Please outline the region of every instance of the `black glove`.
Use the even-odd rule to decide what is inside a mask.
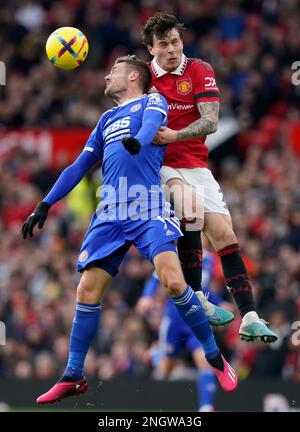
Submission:
[[[130,137],[122,139],[122,144],[123,142],[124,147],[130,154],[134,155],[139,153],[141,148],[141,145],[139,141],[133,137]]]
[[[31,238],[33,235],[33,230],[34,226],[38,223],[38,227],[40,230],[43,226],[46,219],[47,219],[48,213],[50,206],[48,203],[41,201],[36,207],[33,211],[31,215],[29,216],[28,217],[22,227],[22,234],[24,239],[26,239],[28,233],[29,233]]]

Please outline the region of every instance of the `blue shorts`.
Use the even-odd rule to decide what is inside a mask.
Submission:
[[[158,216],[152,219],[135,221],[130,219],[122,220],[100,220],[95,213],[92,219],[88,230],[82,244],[77,264],[77,270],[82,271],[89,265],[91,265],[102,268],[114,277],[118,273],[118,269],[124,257],[131,245],[135,245],[143,257],[152,262],[155,256],[159,253],[165,251],[176,251],[174,240],[182,236],[179,220],[175,217],[163,218]]]
[[[170,316],[164,316],[161,323],[159,331],[159,348],[164,356],[171,357],[176,357],[183,349],[187,349],[188,351],[193,353],[196,349],[202,348],[201,344],[187,324],[176,319],[173,320]]]

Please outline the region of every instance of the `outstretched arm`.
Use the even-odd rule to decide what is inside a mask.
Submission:
[[[99,161],[98,157],[93,153],[89,151],[85,150],[80,154],[76,160],[63,171],[46,197],[44,198],[43,202],[45,202],[51,206],[68,194],[81,180],[89,169],[97,162]]]
[[[36,207],[31,214],[26,220],[22,228],[22,234],[24,239],[26,239],[28,232],[31,237],[33,236],[33,228],[37,223],[40,230],[42,228],[47,217],[50,207],[66,195],[76,186],[86,173],[99,159],[95,154],[88,151],[83,151],[75,161],[63,171],[54,185],[46,197]]]
[[[216,132],[218,123],[219,111],[219,107],[220,105],[218,101],[211,102],[203,102],[196,104],[201,117],[186,127],[182,129],[178,130],[173,130],[169,128],[163,127],[160,128],[155,139],[155,144],[163,144],[180,141],[193,138],[197,138],[208,135],[212,133]]]
[[[191,138],[196,138],[210,134],[216,132],[218,123],[219,111],[219,102],[216,101],[212,102],[203,102],[196,105],[201,116],[198,120],[197,120],[186,127],[178,131],[178,141]]]

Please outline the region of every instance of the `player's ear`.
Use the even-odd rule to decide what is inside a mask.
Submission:
[[[147,47],[148,50],[150,54],[154,56],[153,47],[152,46],[148,44]]]
[[[128,77],[130,81],[134,81],[138,79],[139,77],[139,72],[134,70],[135,71],[131,71],[128,76]]]

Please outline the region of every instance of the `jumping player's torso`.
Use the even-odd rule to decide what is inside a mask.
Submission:
[[[157,91],[167,99],[169,116],[168,127],[175,130],[178,130],[186,127],[193,122],[199,119],[200,115],[196,103],[219,101],[219,91],[216,85],[213,69],[209,64],[199,59],[186,58],[184,54],[181,63],[176,70],[170,73],[163,70],[154,59],[151,63],[152,83],[149,92],[153,91]],[[208,150],[205,144],[206,137],[197,138],[169,144],[164,159],[164,165],[176,168],[186,168],[207,167]]]

